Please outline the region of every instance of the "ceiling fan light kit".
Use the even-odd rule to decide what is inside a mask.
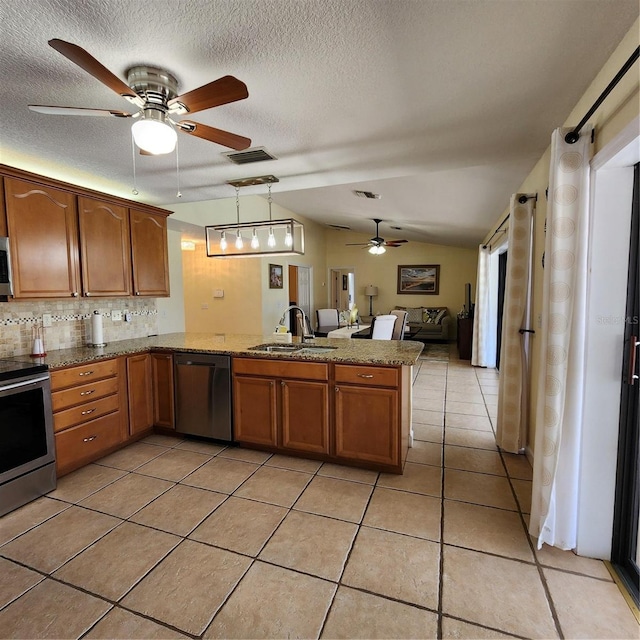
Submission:
[[[154,108],[144,108],[142,118],[132,124],[132,132],[134,140],[137,147],[150,154],[155,155],[167,154],[173,152],[175,148],[177,140],[177,133],[162,110]]]

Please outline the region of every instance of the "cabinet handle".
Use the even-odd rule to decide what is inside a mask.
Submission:
[[[281,386],[283,387],[287,386],[286,385],[285,381],[281,381]]]
[[[88,290],[84,295],[88,297],[92,295],[91,294]]]
[[[78,292],[72,292],[71,295],[73,297],[78,297],[79,293],[78,295]]]
[[[95,440],[99,436],[95,435],[91,435],[93,436],[88,436],[90,437],[83,438],[83,442],[91,442]]]
[[[340,390],[340,388],[336,386],[335,388],[335,392],[339,392]]]
[[[80,393],[80,396],[86,396],[91,394],[95,392],[95,389],[90,390],[86,391]]]
[[[362,378],[369,379],[374,378],[374,375],[372,374],[357,374],[359,378],[360,377]]]
[[[138,291],[136,291],[135,294],[136,296],[140,296],[140,292]]]
[[[84,372],[80,372],[78,375],[82,377],[90,375],[91,375],[95,372],[92,370],[90,371]]]
[[[83,411],[82,410],[81,415],[88,415],[96,411],[96,408],[91,408],[93,409]]]

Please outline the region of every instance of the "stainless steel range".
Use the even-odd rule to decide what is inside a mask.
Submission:
[[[0,360],[0,516],[5,514],[56,488],[55,451],[49,373],[46,365],[6,360]]]

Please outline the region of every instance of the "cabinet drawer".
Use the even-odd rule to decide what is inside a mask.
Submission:
[[[344,383],[371,386],[398,387],[399,382],[399,371],[395,368],[389,368],[368,366],[350,365],[341,365],[335,364],[335,379],[336,383]]]
[[[54,432],[61,431],[71,426],[83,423],[119,409],[119,397],[116,393],[115,394],[68,409],[54,413]]]
[[[54,412],[60,411],[79,404],[95,400],[118,392],[118,378],[114,377],[82,385],[52,393],[52,408]]]
[[[98,458],[100,453],[120,443],[120,412],[116,412],[66,430],[55,435],[56,453],[56,461],[58,472],[64,471],[67,467],[77,466],[81,461]]]
[[[261,359],[237,358],[233,358],[233,370],[235,374],[257,375],[276,378],[289,378],[313,380],[328,380],[328,364],[324,363],[312,363],[308,362]]]
[[[62,370],[54,371],[51,374],[51,387],[52,391],[76,385],[90,382],[94,380],[105,378],[117,375],[118,371],[118,366],[116,358]]]

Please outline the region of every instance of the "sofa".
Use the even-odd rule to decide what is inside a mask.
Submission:
[[[405,310],[408,312],[407,319],[407,325],[412,329],[412,334],[411,339],[424,341],[433,340],[448,341],[454,339],[453,319],[450,314],[447,307],[406,307],[396,306],[395,309]],[[413,332],[417,329],[416,333]]]

